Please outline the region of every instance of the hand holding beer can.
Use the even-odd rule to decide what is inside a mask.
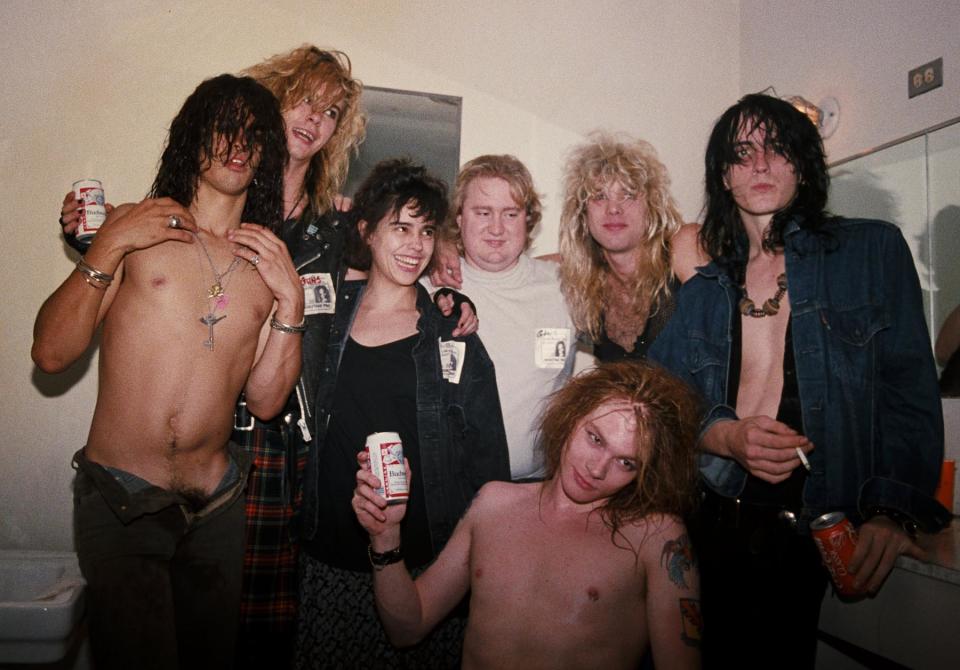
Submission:
[[[855,577],[849,570],[849,564],[857,543],[857,531],[842,512],[831,512],[818,517],[809,525],[815,543],[822,557],[825,566],[830,574],[838,594],[846,598],[862,594],[854,585]]]
[[[406,502],[409,496],[409,491],[404,460],[402,443],[397,432],[379,432],[369,435],[366,439],[366,449],[369,455],[369,460],[372,474],[380,480],[382,486],[375,491],[387,500],[387,504],[396,504]]]
[[[83,179],[73,183],[74,194],[80,203],[78,211],[79,222],[76,232],[77,241],[87,241],[94,236],[104,222],[106,217],[105,197],[101,181],[93,179]]]

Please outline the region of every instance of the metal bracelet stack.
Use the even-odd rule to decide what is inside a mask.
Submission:
[[[289,334],[302,334],[307,330],[305,316],[298,325],[292,325],[281,322],[277,320],[275,314],[271,316],[270,325],[271,328]]]
[[[93,287],[102,290],[106,290],[111,284],[114,278],[114,274],[109,274],[98,270],[87,264],[82,257],[76,264],[76,270],[80,272],[83,276],[84,281]]]

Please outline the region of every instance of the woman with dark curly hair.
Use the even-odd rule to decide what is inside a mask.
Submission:
[[[392,649],[383,632],[373,604],[370,572],[391,561],[404,560],[413,571],[426,567],[441,550],[476,491],[487,481],[510,478],[508,453],[492,361],[477,336],[453,337],[456,319],[441,317],[418,280],[432,259],[435,230],[446,219],[447,188],[422,167],[400,160],[379,163],[358,191],[352,212],[358,224],[350,229],[350,251],[352,266],[369,270],[367,281],[347,281],[339,294],[332,339],[328,347],[318,412],[325,418],[307,462],[301,513],[303,544],[300,621],[296,667],[459,667],[463,619],[451,618],[432,638],[408,652]],[[350,505],[358,452],[364,448],[366,436],[376,432],[397,432],[413,469],[407,519],[401,531],[403,544],[384,556],[369,552],[367,535],[356,522]]]

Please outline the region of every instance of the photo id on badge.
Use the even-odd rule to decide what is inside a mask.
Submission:
[[[455,341],[444,341],[438,339],[442,375],[445,380],[454,384],[459,384],[465,356],[466,343]]]
[[[538,368],[559,369],[563,368],[566,363],[568,342],[570,334],[570,328],[538,328],[535,333],[535,364]]]
[[[333,314],[335,310],[336,298],[332,277],[329,273],[315,273],[302,275],[300,280],[304,290],[304,315],[327,314]]]

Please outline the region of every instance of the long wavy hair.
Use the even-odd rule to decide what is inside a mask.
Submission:
[[[352,77],[350,59],[343,52],[323,49],[306,44],[285,53],[276,55],[247,69],[242,73],[256,79],[275,95],[283,111],[293,108],[307,98],[314,105],[328,107],[337,103],[342,107],[335,132],[323,147],[312,159],[304,180],[304,189],[313,211],[322,213],[332,208],[334,196],[338,194],[346,179],[351,155],[356,153],[365,136],[366,119],[360,109],[362,82]],[[322,93],[323,100],[316,100],[318,92]]]
[[[531,174],[524,164],[513,155],[481,155],[464,164],[457,175],[450,213],[450,220],[445,232],[456,244],[461,254],[464,252],[460,228],[456,221],[456,217],[461,214],[468,186],[477,177],[500,178],[507,182],[514,201],[525,210],[527,236],[524,249],[529,248],[532,241],[532,233],[542,217],[542,206],[540,197],[535,188]]]
[[[429,173],[423,165],[416,164],[407,159],[388,159],[375,165],[356,193],[350,215],[355,225],[349,226],[347,234],[347,256],[349,265],[359,270],[369,270],[372,260],[368,240],[385,217],[390,214],[398,215],[405,205],[411,205],[413,215],[434,223],[439,229],[447,217],[448,209],[448,195],[446,183]],[[358,225],[361,220],[368,224],[362,234]]]
[[[598,508],[604,522],[614,536],[624,524],[638,521],[649,514],[668,514],[688,519],[696,505],[698,473],[695,452],[699,423],[699,399],[689,387],[662,368],[644,361],[621,361],[601,365],[571,378],[566,385],[552,395],[541,420],[539,445],[543,451],[547,478],[552,479],[558,474],[565,449],[584,419],[604,402],[622,400],[633,405],[637,422],[636,445],[637,474],[634,480],[612,496]]]
[[[587,207],[589,200],[605,188],[619,182],[627,192],[643,196],[647,225],[643,241],[641,269],[636,278],[634,292],[636,304],[648,303],[653,310],[659,297],[669,298],[671,271],[669,240],[682,224],[682,218],[670,191],[670,177],[651,144],[622,135],[594,132],[586,143],[573,148],[568,158],[564,173],[564,203],[560,223],[561,286],[576,327],[595,339],[601,336],[605,277],[609,269],[602,250],[589,232]]]
[[[161,157],[158,172],[150,192],[150,197],[171,197],[186,208],[193,202],[203,166],[210,160],[229,160],[235,146],[241,144],[252,153],[259,152],[259,160],[252,183],[248,186],[242,221],[256,223],[273,228],[279,225],[282,214],[282,177],[287,158],[283,121],[275,98],[252,78],[224,74],[202,82],[187,99],[171,124],[167,143]],[[216,155],[225,147],[226,154]]]
[[[783,247],[785,226],[795,216],[802,229],[819,231],[829,216],[825,211],[830,183],[822,142],[817,128],[809,118],[784,100],[759,93],[744,96],[718,119],[710,135],[705,156],[705,189],[704,222],[699,234],[701,243],[707,253],[733,277],[741,282],[749,251],[749,243],[733,196],[723,180],[728,168],[738,162],[735,152],[738,139],[761,127],[765,132],[765,147],[783,156],[794,168],[798,180],[797,195],[787,207],[774,215],[763,241],[764,247],[771,250]]]

